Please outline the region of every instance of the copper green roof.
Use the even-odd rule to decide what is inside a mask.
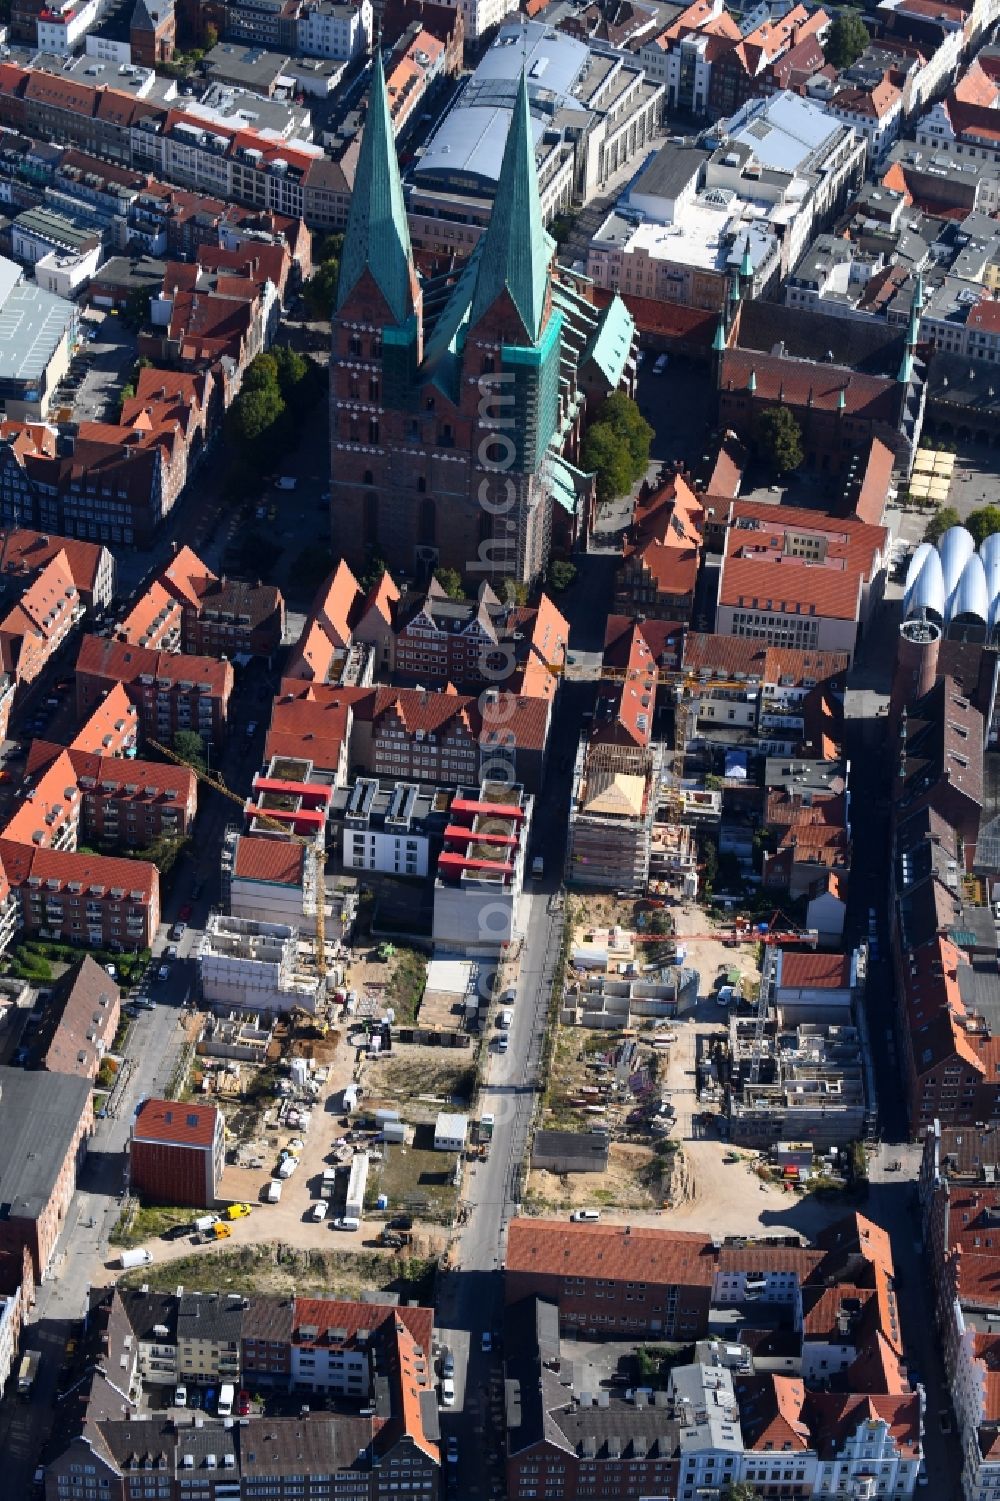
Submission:
[[[713,340],[712,346],[713,352],[724,352],[727,346],[723,319],[720,317]]]
[[[633,342],[635,327],[631,314],[617,292],[601,315],[596,331],[586,347],[581,364],[592,359],[603,373],[610,389],[615,390],[620,385]]]
[[[376,50],[367,116],[359,155],[340,268],[337,307],[341,308],[368,268],[398,322],[403,322],[411,309],[411,281],[412,259],[408,227],[380,52]]]
[[[489,225],[483,239],[470,322],[473,326],[506,290],[516,306],[528,336],[534,343],[540,335],[552,245],[543,227],[526,82],[522,70]]]

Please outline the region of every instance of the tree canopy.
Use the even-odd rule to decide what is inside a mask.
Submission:
[[[337,292],[341,257],[344,237],[340,235],[327,235],[322,237],[315,251],[314,272],[303,288],[303,297],[310,315],[318,321],[330,318]]]
[[[455,568],[439,568],[435,574],[436,581],[444,591],[448,598],[457,601],[463,601],[466,597],[461,575]]]
[[[947,506],[938,510],[930,519],[925,530],[924,540],[935,544],[944,533],[952,527],[961,524],[960,516],[955,508]]]
[[[965,524],[978,546],[989,536],[1000,531],[1000,506],[989,504],[984,507],[970,513]]]
[[[777,406],[766,409],[756,420],[754,434],[757,450],[761,458],[778,474],[784,474],[795,470],[802,464],[804,457],[801,429],[795,416],[787,407]]]
[[[173,738],[173,750],[181,759],[197,771],[205,771],[207,766],[204,745],[202,739],[196,732],[189,730],[177,730]]]
[[[870,35],[861,16],[855,10],[842,10],[834,20],[829,29],[824,49],[826,61],[838,70],[850,67],[865,50],[870,41]]]
[[[269,352],[258,355],[246,370],[239,394],[232,404],[226,419],[226,437],[231,460],[229,486],[235,497],[245,492],[274,461],[275,454],[294,446],[300,432],[302,413],[316,400],[324,382],[313,362],[290,348],[276,345]]]
[[[585,471],[596,473],[596,492],[598,501],[602,503],[626,495],[632,486],[632,469],[629,451],[626,445],[610,426],[598,423],[588,430],[583,445],[581,459]]]
[[[582,468],[596,474],[597,498],[601,503],[627,494],[633,486],[646,473],[653,430],[643,417],[636,403],[621,392],[615,392],[603,402],[585,436],[581,456]]]

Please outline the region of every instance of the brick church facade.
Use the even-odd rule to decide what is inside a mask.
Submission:
[[[529,584],[543,574],[553,546],[570,546],[588,522],[593,480],[574,466],[588,402],[634,381],[634,326],[620,299],[601,311],[588,302],[584,284],[554,266],[554,245],[542,225],[527,90],[520,80],[489,228],[469,260],[456,270],[422,282],[414,265],[381,65],[377,57],[341,266],[331,350],[331,521],[334,550],[360,570],[377,554],[394,570],[425,578],[437,567],[455,567],[470,584],[512,577]]]

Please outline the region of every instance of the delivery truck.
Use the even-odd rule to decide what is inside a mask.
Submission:
[[[20,1396],[30,1395],[38,1372],[41,1357],[38,1351],[25,1352],[22,1358],[18,1370],[17,1391]]]
[[[119,1260],[120,1266],[125,1270],[131,1269],[140,1266],[151,1264],[153,1260],[151,1252],[142,1248],[137,1248],[121,1252]]]

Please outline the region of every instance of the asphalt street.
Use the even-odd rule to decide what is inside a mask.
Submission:
[[[507,1053],[498,1051],[495,1025],[488,1035],[490,1053],[478,1109],[495,1114],[494,1138],[487,1159],[474,1165],[464,1197],[469,1213],[461,1235],[455,1268],[440,1280],[436,1322],[442,1338],[455,1352],[458,1401],[455,1411],[442,1413],[442,1431],[459,1437],[459,1459],[450,1494],[471,1498],[496,1494],[503,1473],[499,1441],[502,1437],[500,1342],[502,1331],[502,1279],[506,1226],[519,1207],[521,1187],[520,1171],[539,1094],[546,1019],[561,950],[563,919],[561,887],[572,763],[584,713],[592,701],[593,683],[567,680],[560,690],[544,788],[535,803],[532,850],[544,854],[545,876],[527,887],[528,914]],[[489,1333],[492,1349],[483,1350],[483,1333]],[[588,592],[578,583],[581,607]],[[572,613],[575,600],[565,602]]]
[[[902,1088],[893,973],[889,957],[889,797],[892,760],[886,713],[900,617],[900,585],[889,584],[887,596],[868,625],[849,676],[845,708],[845,730],[851,804],[852,866],[845,940],[855,946],[868,936],[870,910],[876,912],[877,958],[870,962],[865,994],[866,1019],[876,1078],[880,1144],[870,1164],[871,1190],[864,1212],[889,1232],[892,1243],[906,1355],[926,1392],[927,1419],[924,1440],[930,1497],[957,1498],[960,1461],[956,1437],[943,1434],[939,1418],[948,1408],[947,1385],[932,1311],[933,1295],[922,1245],[915,1183],[920,1159],[920,1147],[909,1144],[906,1102]],[[895,1160],[902,1164],[898,1171],[888,1166]]]

